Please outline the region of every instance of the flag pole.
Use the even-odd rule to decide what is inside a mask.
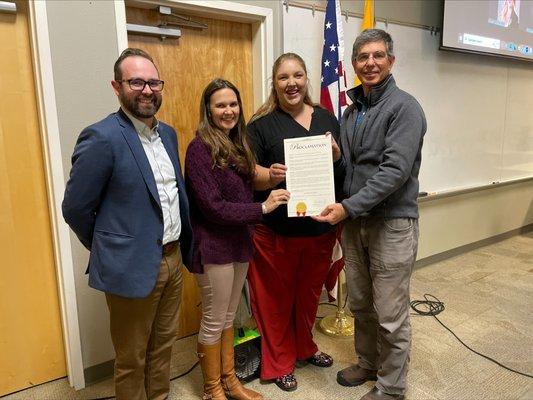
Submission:
[[[344,63],[344,41],[343,26],[340,3],[338,0],[327,0],[324,24],[324,41],[322,57],[321,86],[320,103],[341,121],[343,109],[347,106],[346,97],[346,81]],[[337,277],[337,312],[333,315],[329,315],[323,318],[316,327],[327,335],[338,337],[348,337],[354,335],[354,326],[353,319],[347,316],[342,306],[342,287],[339,273]],[[343,258],[341,257],[335,258],[332,253],[332,261],[331,272],[334,264]],[[332,270],[337,273],[337,267]],[[330,280],[335,283],[335,277]],[[341,239],[339,235],[337,242]]]
[[[354,335],[354,322],[353,318],[347,315],[342,306],[342,293],[341,274],[345,271],[341,269],[337,282],[337,310],[335,314],[328,315],[321,319],[317,327],[323,333],[329,336],[338,337],[349,337]]]

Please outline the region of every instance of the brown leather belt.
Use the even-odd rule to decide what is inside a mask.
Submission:
[[[168,256],[174,252],[177,248],[179,245],[179,241],[173,241],[163,245],[162,250],[163,248],[163,254],[164,256]]]

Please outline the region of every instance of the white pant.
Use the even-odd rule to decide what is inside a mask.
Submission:
[[[213,264],[204,265],[204,274],[195,274],[196,279],[201,292],[202,302],[202,316],[198,338],[199,343],[208,345],[213,344],[219,341],[223,330],[233,326],[233,322],[248,269],[248,263],[231,263],[223,265]]]

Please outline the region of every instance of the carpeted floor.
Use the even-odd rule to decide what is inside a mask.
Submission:
[[[533,231],[414,271],[411,288],[411,299],[422,299],[424,293],[433,294],[445,303],[445,310],[438,318],[475,350],[490,356],[510,367],[533,375]],[[413,400],[454,399],[452,400],[533,399],[533,380],[508,371],[474,354],[465,348],[432,317],[412,315],[413,341],[407,398]],[[336,372],[355,361],[353,339],[333,339],[316,331],[315,337],[320,349],[334,356],[335,364],[330,368],[323,369],[307,365],[296,370],[299,386],[294,393],[283,392],[273,384],[262,383],[257,380],[248,385],[261,393],[268,399],[320,400],[325,399],[358,399],[372,387],[372,382],[356,388],[341,387],[335,382]],[[108,379],[77,392],[68,386],[65,378],[5,397],[4,400],[90,400],[113,395],[112,381]],[[188,375],[172,382],[170,400],[200,399],[201,373],[198,366]],[[174,348],[172,376],[177,376],[195,364],[195,336],[178,341]],[[319,316],[335,311],[330,307],[320,307]]]

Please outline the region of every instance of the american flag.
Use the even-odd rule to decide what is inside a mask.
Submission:
[[[336,237],[337,237],[332,253],[330,267],[324,285],[326,289],[328,296],[328,301],[331,302],[335,301],[337,297],[337,293],[338,277],[341,271],[345,265],[345,260],[343,256],[342,248],[340,242],[341,242],[342,230],[343,229],[342,224],[338,224],[336,231]]]
[[[346,80],[343,62],[344,58],[344,45],[340,3],[339,0],[328,0],[326,10],[324,25],[324,43],[322,57],[321,90],[320,103],[327,109],[336,116],[339,121],[347,104],[346,99]]]
[[[344,56],[344,45],[340,3],[339,0],[328,0],[326,10],[324,25],[324,43],[322,57],[321,92],[320,101],[323,106],[336,116],[340,122],[342,114],[347,105],[346,98],[346,81],[345,72],[343,64]],[[338,225],[337,230],[337,240],[333,250],[330,268],[326,279],[325,286],[328,293],[328,297],[330,302],[334,301],[337,295],[336,289],[338,276],[344,265],[344,260],[340,243],[340,239],[342,227]]]

